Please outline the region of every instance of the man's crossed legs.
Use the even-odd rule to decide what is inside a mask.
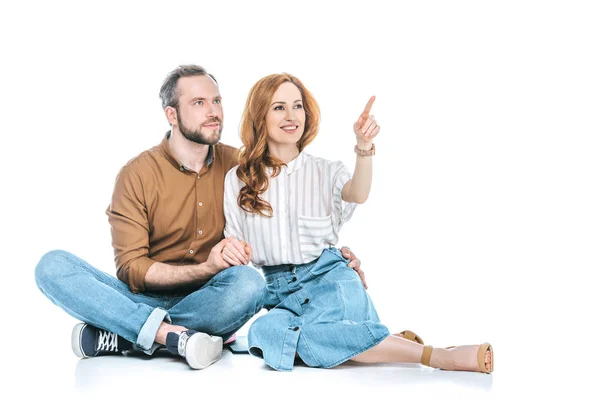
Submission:
[[[217,361],[221,356],[223,341],[229,338],[258,312],[262,309],[265,290],[265,281],[256,269],[248,266],[235,266],[221,271],[198,290],[183,293],[161,292],[132,293],[127,285],[116,278],[95,268],[83,260],[65,251],[55,250],[44,255],[36,267],[35,277],[38,287],[49,299],[72,316],[84,322],[75,326],[72,337],[73,351],[80,357],[91,357],[106,354],[116,354],[129,350],[138,350],[150,355],[160,347],[166,347],[170,352],[184,356],[192,368],[201,369]]]

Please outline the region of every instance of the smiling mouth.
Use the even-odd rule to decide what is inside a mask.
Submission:
[[[287,125],[279,128],[288,133],[295,133],[298,128],[298,126],[296,125]]]

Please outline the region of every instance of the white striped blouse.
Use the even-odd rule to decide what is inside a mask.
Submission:
[[[336,245],[338,241],[338,234],[343,223],[349,220],[356,207],[356,203],[348,203],[342,200],[342,189],[345,183],[351,179],[351,175],[342,162],[335,162],[320,158],[301,152],[299,156],[284,166],[278,176],[270,179],[268,189],[261,197],[270,203],[273,210],[273,217],[247,213],[239,207],[237,202],[239,193],[244,184],[236,175],[237,166],[228,172],[225,179],[224,208],[226,223],[224,234],[226,238],[232,236],[249,243],[253,251],[251,262],[256,267],[271,266],[283,264],[303,264],[318,258],[324,249]],[[267,168],[268,175],[272,169]]]

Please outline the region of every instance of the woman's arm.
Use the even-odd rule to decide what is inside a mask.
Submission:
[[[364,203],[367,199],[370,191],[372,179],[372,156],[375,152],[373,140],[380,130],[373,116],[369,114],[375,99],[374,95],[368,102],[358,120],[354,125],[354,131],[356,136],[357,142],[355,150],[357,154],[355,168],[353,176],[344,186],[342,192],[342,199],[347,202],[352,203]]]

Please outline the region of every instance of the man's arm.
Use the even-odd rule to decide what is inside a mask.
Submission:
[[[231,265],[223,260],[221,253],[224,246],[228,243],[228,239],[224,239],[213,247],[206,262],[199,264],[178,266],[174,266],[160,262],[156,262],[152,264],[146,273],[145,278],[145,286],[146,290],[165,290],[196,285],[209,280],[222,270],[227,268]]]
[[[129,286],[133,293],[144,292],[144,277],[154,261],[148,257],[149,245],[149,225],[145,198],[141,179],[130,163],[122,168],[116,178],[111,203],[106,211],[111,228],[112,243],[117,271],[117,277]]]
[[[367,285],[364,273],[361,268],[361,262],[347,246],[343,246],[340,250],[344,258],[348,259],[351,262],[347,266],[355,270],[361,279],[365,290],[368,289],[368,285]]]

